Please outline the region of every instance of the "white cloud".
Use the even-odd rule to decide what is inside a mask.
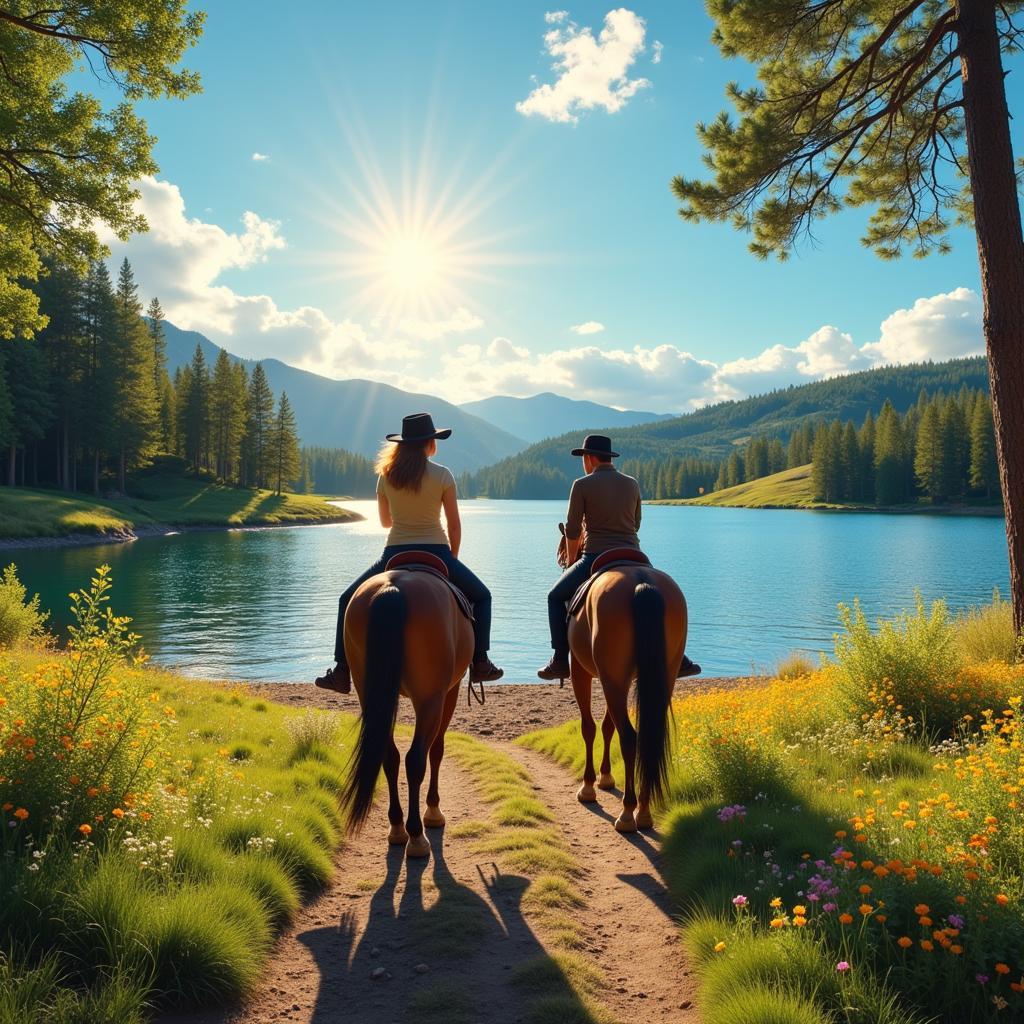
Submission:
[[[546,50],[554,60],[553,69],[557,74],[556,82],[541,84],[516,106],[517,111],[526,116],[537,115],[555,122],[577,123],[580,111],[602,108],[609,113],[616,113],[641,89],[651,84],[646,78],[628,78],[629,69],[643,51],[646,27],[644,19],[623,7],[609,12],[605,17],[604,26],[596,39],[589,27],[581,28],[572,22],[548,31],[544,37]]]
[[[544,16],[545,20],[548,24],[560,24],[568,18],[569,12],[565,10],[558,10],[546,12]]]
[[[255,162],[262,162],[267,161],[270,159],[268,155],[261,153],[257,151],[252,153],[251,160]]]
[[[864,354],[876,362],[895,363],[917,362],[930,359],[939,361],[966,355],[982,354],[985,350],[982,323],[982,304],[979,296],[971,290],[961,287],[951,292],[917,300],[911,308],[897,310],[882,322],[879,341],[864,346]]]
[[[663,44],[660,40],[655,40],[652,45],[652,55],[651,60],[654,65],[661,63],[664,48]]]
[[[578,335],[588,335],[598,333],[604,331],[605,327],[602,323],[591,320],[583,323],[571,326],[569,330]]]
[[[104,231],[117,263],[126,254],[133,264],[144,300],[158,294],[170,321],[183,328],[199,330],[238,355],[253,358],[273,357],[336,378],[368,378],[416,392],[436,394],[453,401],[496,394],[528,395],[551,390],[612,405],[663,411],[684,411],[725,398],[734,398],[888,363],[949,358],[983,352],[980,298],[966,288],[917,300],[910,308],[898,310],[881,322],[878,339],[861,345],[837,326],[825,325],[794,345],[774,344],[754,355],[717,364],[670,343],[605,350],[591,343],[547,352],[534,351],[503,336],[482,339],[483,317],[461,305],[438,319],[405,318],[396,324],[377,317],[365,323],[335,319],[314,305],[282,310],[270,295],[241,293],[219,282],[222,274],[255,266],[286,246],[278,224],[248,211],[235,232],[188,216],[180,191],[173,184],[149,178],[140,181],[140,207],[152,230],[123,244]],[[572,328],[579,335],[599,333],[596,320]]]

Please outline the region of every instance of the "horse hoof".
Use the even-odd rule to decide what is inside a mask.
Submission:
[[[653,816],[648,809],[643,811],[638,811],[635,816],[636,825],[638,829],[650,829],[654,827]]]
[[[621,833],[632,833],[637,831],[637,823],[633,814],[629,812],[624,811],[615,821],[614,825],[616,830]]]
[[[394,845],[405,845],[409,840],[409,835],[404,825],[392,825],[389,832],[388,839],[389,844]]]
[[[406,856],[409,858],[424,858],[429,856],[431,849],[430,844],[425,835],[411,836],[406,847]]]
[[[609,773],[602,773],[599,778],[597,784],[598,788],[604,790],[611,790],[615,788],[615,782],[613,776]]]
[[[423,816],[423,822],[426,827],[444,827],[446,823],[446,818],[439,808],[428,806]]]
[[[578,790],[576,795],[579,802],[584,803],[591,803],[595,802],[597,798],[595,789],[592,783],[583,783]]]

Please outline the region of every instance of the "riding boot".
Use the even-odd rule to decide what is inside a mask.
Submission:
[[[536,672],[539,678],[550,681],[556,680],[563,681],[570,676],[570,667],[568,655],[555,652],[552,656],[547,665]]]
[[[347,694],[351,692],[351,675],[348,665],[343,662],[338,662],[336,666],[320,677],[316,678],[315,685],[320,688],[331,690],[338,693]]]

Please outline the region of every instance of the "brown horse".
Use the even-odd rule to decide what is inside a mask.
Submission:
[[[579,614],[570,622],[571,680],[581,715],[581,728],[587,752],[583,783],[576,795],[581,802],[595,801],[594,781],[604,790],[615,787],[610,771],[610,745],[613,729],[617,729],[625,767],[623,809],[614,826],[622,833],[653,826],[650,803],[662,794],[667,776],[671,700],[677,672],[685,647],[688,620],[685,598],[676,583],[666,574],[641,564],[612,567],[593,581]],[[596,727],[591,710],[592,679],[599,678],[608,707],[602,727],[604,750],[599,781],[594,770],[593,751]],[[632,681],[636,680],[636,729],[631,722],[628,705]],[[639,801],[634,782],[634,773],[639,781]]]
[[[447,583],[433,574],[392,568],[367,580],[352,598],[344,623],[345,650],[362,711],[359,733],[341,802],[348,809],[350,829],[359,829],[369,813],[379,772],[383,766],[389,789],[390,844],[405,844],[408,857],[427,857],[431,851],[422,826],[442,827],[446,821],[439,807],[438,774],[444,751],[444,737],[456,705],[461,680],[469,665],[474,647],[472,624],[459,608]],[[393,734],[400,693],[411,700],[415,713],[414,735],[405,760],[409,795],[408,817],[404,820],[398,789],[400,756]],[[420,812],[420,791],[429,757],[431,771],[424,816]]]

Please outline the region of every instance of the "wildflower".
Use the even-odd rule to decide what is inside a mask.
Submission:
[[[797,927],[804,927],[807,923],[806,917],[800,915],[796,915],[793,919],[793,925]]]
[[[844,960],[837,963],[836,968],[837,972],[843,973],[849,970],[851,966],[849,962]]]
[[[770,923],[770,927],[774,929],[778,929],[782,928],[785,924],[785,920],[782,918],[775,917],[777,918],[772,919]]]
[[[1000,906],[1006,906],[1009,902],[1009,897],[1004,894],[1000,893],[995,896],[995,902]]]
[[[923,950],[930,952],[934,950],[934,944],[931,940],[922,940],[920,944]]]
[[[949,948],[950,953],[954,955],[958,955],[962,954],[963,950],[962,946],[958,944],[952,944]]]
[[[955,914],[947,916],[947,921],[950,926],[956,929],[962,929],[965,924],[965,919],[961,916]]]
[[[92,828],[89,824],[86,823],[79,825],[78,830],[82,835],[87,837],[92,833]]]
[[[861,914],[865,917],[869,915],[874,911],[874,907],[871,905],[866,903],[862,903],[858,909]]]
[[[858,892],[862,895],[867,895],[872,891],[871,886],[866,884],[862,884],[859,888]]]
[[[124,810],[120,808],[114,808],[111,813],[115,818],[120,819],[124,817]]]
[[[14,806],[13,803],[7,802],[2,805],[2,809],[4,812],[8,812],[12,810]]]
[[[793,907],[793,914],[798,916],[802,916],[806,915],[806,908],[802,905],[798,905]]]
[[[919,918],[919,924],[924,927],[930,927],[933,925],[933,921],[931,917],[927,916],[923,916]]]
[[[839,920],[841,924],[846,925],[852,924],[854,918],[848,913],[844,913],[839,915]]]
[[[995,964],[995,970],[997,974],[1005,975],[1010,973],[1010,969],[1008,965],[1004,963],[1000,962]]]
[[[731,901],[734,906],[739,907],[744,907],[749,903],[748,898],[744,895],[737,895]]]
[[[29,816],[29,812],[25,808],[19,807],[14,812],[14,817],[21,821],[26,820]]]
[[[720,941],[714,946],[714,950],[717,954],[723,952],[726,948],[726,944],[724,941]]]
[[[910,948],[913,944],[913,940],[907,936],[903,936],[897,940],[897,944],[904,949]]]
[[[782,904],[782,901],[780,897],[777,897],[770,901],[769,906],[774,909],[780,908]]]
[[[975,979],[979,984],[983,985],[987,984],[989,980],[989,976],[979,973],[975,975]]]
[[[927,904],[919,903],[914,907],[914,913],[920,916],[922,915],[926,915],[930,912],[930,908]]]

